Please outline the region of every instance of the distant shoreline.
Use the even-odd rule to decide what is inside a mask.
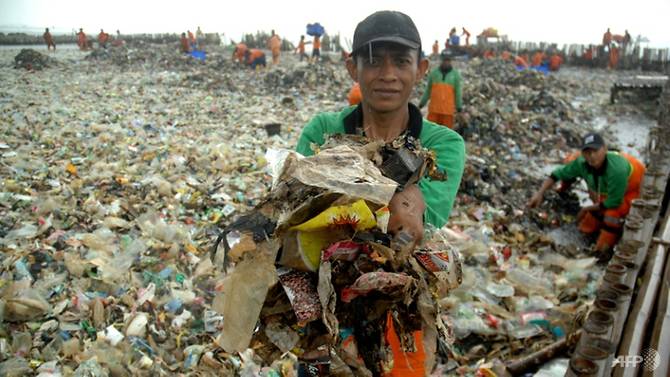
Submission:
[[[118,35],[109,33],[112,39],[119,38],[128,42],[163,43],[178,43],[180,38],[179,33],[160,33],[124,34]],[[30,34],[23,32],[17,32],[15,33],[0,33],[0,46],[25,45],[44,45],[45,43],[42,34]],[[56,45],[63,44],[77,44],[77,36],[74,34],[57,34],[53,33],[52,37]],[[221,44],[221,37],[215,33],[205,33],[205,41],[209,44]],[[97,37],[98,33],[87,33],[86,36],[89,41],[97,42]]]

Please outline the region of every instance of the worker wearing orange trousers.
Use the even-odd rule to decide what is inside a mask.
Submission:
[[[602,252],[611,250],[616,244],[621,236],[625,219],[630,210],[632,200],[640,196],[640,185],[645,172],[645,167],[640,161],[629,155],[621,152],[608,151],[605,142],[599,134],[592,133],[585,136],[581,153],[574,153],[568,157],[566,164],[554,170],[550,177],[546,179],[541,188],[529,202],[529,207],[535,207],[542,202],[544,192],[552,186],[557,181],[569,184],[579,177],[586,181],[590,196],[594,204],[581,209],[577,216],[580,231],[586,234],[594,234],[599,231],[595,249]]]

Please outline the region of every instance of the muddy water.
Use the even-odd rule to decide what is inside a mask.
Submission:
[[[630,154],[644,162],[646,158],[644,152],[646,147],[649,131],[655,123],[655,121],[643,115],[637,114],[631,114],[629,115],[624,115],[613,118],[599,117],[594,120],[593,127],[598,130],[608,129],[617,139],[612,143],[617,145],[622,151]]]

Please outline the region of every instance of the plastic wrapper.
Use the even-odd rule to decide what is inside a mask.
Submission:
[[[462,268],[460,256],[457,250],[453,248],[439,251],[418,251],[414,253],[414,256],[424,269],[431,273],[448,289],[453,289],[459,286],[462,282]]]
[[[223,311],[219,313],[225,317],[221,334],[217,339],[217,343],[228,352],[242,351],[248,347],[259,315],[269,288],[277,282],[277,273],[273,262],[277,247],[273,245],[263,245],[267,248],[265,253],[261,253],[253,258],[244,259],[236,265],[234,270],[223,280],[224,291],[220,293],[223,297]]]
[[[351,262],[357,258],[360,252],[369,253],[369,247],[365,244],[349,241],[340,241],[332,244],[325,249],[322,255],[322,260],[342,260]]]
[[[375,291],[396,297],[405,298],[415,286],[415,281],[412,277],[405,274],[379,271],[381,272],[371,272],[363,274],[350,286],[343,289],[341,293],[341,300],[344,302],[349,302],[359,296],[364,296],[373,291]]]
[[[298,271],[294,271],[286,269],[282,269],[278,271],[279,279],[284,290],[289,299],[299,323],[304,324],[319,319],[322,314],[322,310],[316,286],[308,273]]]
[[[380,171],[371,161],[347,146],[340,146],[322,150],[319,154],[308,158],[298,158],[296,153],[291,153],[286,159],[279,179],[283,181],[287,177],[292,177],[309,186],[319,187],[333,192],[355,197],[381,205],[387,205],[394,193],[397,185],[394,181],[381,175]]]
[[[267,324],[264,330],[266,335],[270,340],[277,348],[283,352],[287,352],[295,347],[299,340],[299,334],[289,327],[281,324],[277,322],[272,322]]]

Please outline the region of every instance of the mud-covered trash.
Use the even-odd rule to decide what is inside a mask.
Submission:
[[[22,68],[28,70],[40,70],[51,67],[56,64],[56,60],[46,55],[36,51],[32,49],[22,49],[19,54],[14,57],[14,69]]]

